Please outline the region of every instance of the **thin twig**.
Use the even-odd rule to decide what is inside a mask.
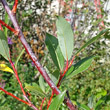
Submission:
[[[0,87],[0,91],[1,89],[5,94],[9,95],[18,100],[28,105],[29,106],[31,106],[31,104],[17,97],[11,93],[7,91]]]
[[[42,110],[43,104],[46,99],[44,96],[44,100],[43,98],[40,108],[40,110]]]
[[[26,94],[24,90],[21,82],[18,75],[17,70],[16,70],[14,65],[12,61],[10,59],[9,62],[10,62],[13,69],[15,73],[15,76],[19,83],[19,84],[24,96],[26,96]]]
[[[28,101],[32,108],[35,108],[33,109],[38,110],[31,102],[28,98],[25,92],[21,82],[18,75],[17,71],[12,61],[9,59],[9,63],[10,62],[13,69],[15,73],[15,76],[19,84],[23,94],[25,99]]]
[[[0,19],[0,24],[1,24],[7,28],[15,34],[17,33],[17,31],[11,27],[1,20]]]
[[[14,13],[16,13],[18,2],[18,0],[15,0],[14,5],[12,11]]]
[[[49,107],[51,103],[52,99],[54,95],[54,94],[53,90],[50,98],[48,102],[47,109],[48,110]]]

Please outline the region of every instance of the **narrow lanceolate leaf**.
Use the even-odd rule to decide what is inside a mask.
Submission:
[[[16,62],[15,63],[15,68],[17,68],[17,66],[18,62],[25,51],[25,47],[20,53],[18,57],[17,58]]]
[[[9,49],[7,39],[3,32],[3,31],[0,30],[0,53],[7,61],[10,57],[9,52]]]
[[[67,78],[73,77],[74,75],[76,75],[76,74],[80,73],[86,70],[86,69],[88,69],[92,62],[92,61],[96,56],[92,56],[85,58],[81,60],[77,63],[74,66],[73,65],[70,67],[70,69],[74,67],[73,71],[72,72],[70,72],[67,75],[65,75]],[[73,67],[72,67],[73,66]]]
[[[73,36],[73,32],[70,25],[64,18],[60,17],[58,17],[58,19],[56,23],[57,30],[57,34],[60,48],[61,48],[62,53],[66,61],[68,59],[69,60],[71,58],[73,50],[74,41]]]
[[[62,54],[61,50],[58,43],[58,39],[55,37],[47,33],[46,36],[45,42],[47,47],[49,51],[53,61],[57,67],[61,70],[63,69],[64,65],[64,58]]]
[[[9,18],[7,13],[5,13],[5,23],[8,24],[9,24]],[[8,28],[7,30],[6,26],[4,31],[6,38],[7,36]]]
[[[9,73],[14,73],[13,70],[6,65],[4,64],[0,64],[0,70],[2,71],[11,72]]]
[[[40,75],[39,79],[39,83],[40,87],[44,93],[45,91],[45,85],[44,78]]]
[[[64,92],[59,94],[59,95],[54,98],[49,108],[49,110],[59,110],[60,105],[61,105],[64,100],[64,98],[66,91],[64,91]]]
[[[100,37],[104,34],[109,30],[110,30],[110,29],[106,29],[104,30],[103,30],[96,36],[91,39],[85,44],[80,48],[76,54],[76,55],[89,45],[91,44]]]

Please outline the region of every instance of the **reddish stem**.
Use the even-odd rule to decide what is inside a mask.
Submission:
[[[53,98],[54,93],[53,90],[50,98],[48,102],[47,109],[48,110],[49,107],[51,103],[52,98]]]
[[[12,61],[9,59],[9,63],[10,62],[13,69],[14,70],[16,79],[17,79],[20,86],[21,90],[22,91],[25,98],[30,104],[32,108],[35,108],[33,109],[38,110],[31,102],[28,98],[23,88],[22,84],[20,80],[16,69]]]
[[[45,97],[42,101],[40,108],[40,110],[42,110],[43,104],[46,99]]]
[[[66,67],[63,73],[60,77],[58,82],[57,87],[59,87],[61,83],[61,81],[64,76],[68,70],[69,66],[70,68],[74,60],[75,56],[73,56],[72,61],[71,59],[70,63],[68,67],[68,60],[66,66]]]
[[[4,22],[1,20],[0,19],[0,23],[11,31],[15,34],[18,32],[16,30],[12,28]]]
[[[5,94],[9,95],[18,100],[28,105],[29,106],[31,106],[31,104],[19,98],[12,94],[13,93],[8,92],[2,88],[0,86],[0,91],[1,89],[4,93],[5,91]]]
[[[59,88],[61,84],[61,81],[64,76],[66,73],[68,69],[72,64],[75,58],[75,56],[73,56],[72,61],[71,59],[70,63],[68,67],[68,61],[67,59],[65,71],[64,71],[62,75],[61,73],[61,75],[58,82],[57,87]],[[53,97],[52,94],[51,96]]]
[[[14,5],[12,11],[14,13],[16,13],[18,2],[18,0],[15,0]]]
[[[16,70],[14,65],[12,61],[10,59],[9,62],[10,62],[13,69],[15,73],[15,76],[18,81],[19,84],[24,96],[26,96],[26,94],[24,90],[21,82],[18,75],[17,70]]]
[[[75,56],[73,56],[72,60],[71,60],[69,65],[68,68],[71,66],[75,58]]]

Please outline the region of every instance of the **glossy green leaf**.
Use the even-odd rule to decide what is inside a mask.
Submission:
[[[54,98],[49,108],[49,110],[59,110],[60,105],[61,105],[64,100],[64,98],[66,91],[63,92],[59,94],[59,95]]]
[[[65,76],[68,78],[73,77],[75,75],[84,71],[89,68],[90,64],[91,66],[92,60],[97,56],[89,56],[91,57],[87,57],[81,60],[77,63],[74,65],[74,68],[73,72],[70,73],[70,72]],[[70,67],[70,69],[73,68],[73,67]],[[73,66],[73,65],[72,64],[72,66]]]
[[[28,84],[27,85],[26,83],[25,88],[29,91],[34,95],[40,96],[43,97],[41,96],[46,97],[46,95],[42,90],[37,84],[32,85],[32,86]]]
[[[69,60],[71,58],[73,50],[74,40],[73,36],[73,32],[70,25],[64,18],[60,17],[58,17],[56,24],[57,29],[57,33],[59,44],[60,47],[63,55],[66,61],[68,59]]]
[[[45,85],[44,78],[40,75],[39,79],[39,83],[40,87],[44,93],[45,91]]]
[[[9,50],[7,39],[3,31],[0,30],[0,53],[7,61],[9,57],[10,59]]]
[[[61,70],[63,69],[64,65],[64,58],[61,51],[58,43],[58,39],[55,37],[47,33],[46,36],[45,42],[47,47],[49,51],[53,61],[57,67]]]
[[[75,55],[76,55],[89,45],[91,44],[100,37],[109,30],[110,30],[110,29],[107,29],[103,30],[96,36],[91,39],[85,44],[81,47]]]
[[[65,76],[67,76],[73,72],[74,68],[73,64],[68,70],[69,71],[67,71]]]
[[[17,58],[17,59],[15,63],[15,68],[17,68],[17,66],[18,62],[25,51],[25,47],[21,52]]]

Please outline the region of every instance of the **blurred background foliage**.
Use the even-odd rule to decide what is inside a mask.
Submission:
[[[57,0],[19,0],[18,10],[16,15],[19,24],[21,28],[26,39],[32,48],[42,65],[47,68],[50,73],[53,73],[56,68],[51,59],[44,42],[45,38],[45,33],[48,32],[56,36],[56,30],[55,21],[57,16],[60,15],[66,18],[68,13],[70,14],[69,10],[72,9],[73,11],[73,25],[72,23],[74,34],[75,40],[75,44],[73,54],[86,42],[100,32],[99,24],[103,20],[105,25],[106,26],[102,28],[110,27],[110,9],[108,9],[109,5],[109,0],[101,0],[101,13],[103,17],[101,19],[97,19],[97,14],[95,6],[93,0],[78,0],[80,1],[74,0],[74,4],[70,4],[68,0],[67,0],[65,5],[61,5]],[[90,68],[84,72],[81,73],[70,79],[63,82],[60,88],[61,91],[65,90],[69,90],[70,97],[73,103],[77,103],[76,102],[87,105],[92,109],[94,105],[102,97],[103,101],[97,110],[110,110],[110,41],[110,37],[109,32],[102,38],[86,48],[83,52],[80,53],[73,63],[77,62],[81,59],[88,56],[93,55],[97,55],[101,57],[95,60],[92,64]],[[23,85],[28,84],[33,85],[31,84],[35,83],[39,84],[39,72],[35,68],[26,52],[24,52],[18,63],[17,68],[19,76]],[[0,86],[4,86],[4,88],[8,91],[21,98],[22,98],[22,94],[20,88],[16,79],[13,74],[5,72],[0,72]],[[0,91],[0,110],[31,110],[31,108],[11,97],[6,95]],[[15,36],[8,29],[7,33],[7,37],[10,37],[13,43],[9,45],[13,62],[16,60],[23,47],[19,39]],[[42,97],[34,94],[34,95],[29,96],[33,103],[39,108],[42,100]],[[5,20],[6,14],[1,3],[0,6],[0,19]],[[47,94],[48,94],[47,100],[51,96],[51,91],[46,83],[44,87],[47,87]],[[10,65],[0,56],[0,62],[7,64],[10,68]],[[13,2],[12,0],[7,0],[11,9]],[[66,110],[67,108],[62,103],[61,110]],[[44,104],[44,110],[46,110],[47,99]],[[13,27],[13,26],[9,19],[9,25]],[[27,93],[28,95],[28,90]]]

